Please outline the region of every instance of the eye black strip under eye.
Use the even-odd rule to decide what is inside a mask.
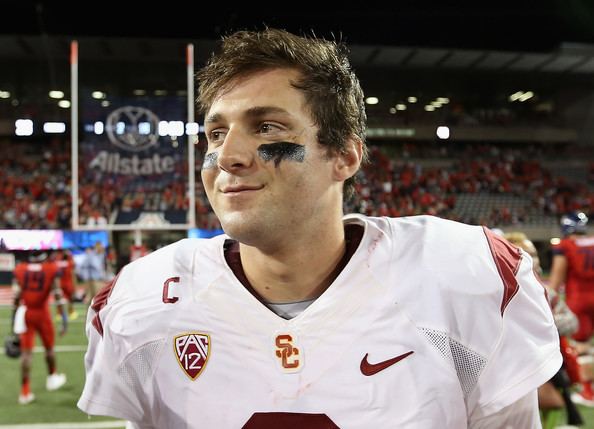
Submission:
[[[218,160],[218,153],[216,152],[213,152],[205,154],[202,166],[202,169],[209,169],[214,168],[217,166]]]
[[[296,162],[303,162],[305,157],[305,146],[290,142],[274,142],[276,143],[262,144],[257,149],[258,154],[262,160],[266,162],[273,160],[277,168],[282,160],[288,160]]]

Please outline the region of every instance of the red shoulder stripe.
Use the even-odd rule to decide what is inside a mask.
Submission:
[[[504,287],[504,292],[500,309],[502,317],[506,307],[519,290],[519,285],[515,276],[518,272],[521,260],[521,253],[520,249],[514,246],[502,237],[494,233],[486,227],[483,227],[490,249],[492,255]]]
[[[93,299],[91,307],[96,313],[91,323],[95,328],[100,335],[103,336],[103,328],[102,323],[100,317],[100,312],[103,307],[107,304],[107,301],[113,290],[116,284],[119,274],[101,289]]]

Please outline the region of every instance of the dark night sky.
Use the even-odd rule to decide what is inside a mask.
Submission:
[[[0,0],[1,34],[37,34],[87,36],[179,38],[215,38],[236,29],[258,29],[266,25],[283,28],[298,33],[313,29],[316,34],[326,37],[339,36],[348,43],[432,47],[452,47],[472,49],[496,49],[522,51],[551,51],[563,42],[594,43],[594,0],[478,1],[465,5],[461,2],[396,1],[392,0],[389,5],[375,6],[365,1],[366,7],[348,8],[342,5],[333,11],[318,11],[304,3],[288,2],[263,5],[250,2],[250,6],[234,7],[190,0],[186,1],[162,1],[156,6],[147,6],[156,1],[50,1]],[[122,9],[122,4],[128,4],[132,12]]]

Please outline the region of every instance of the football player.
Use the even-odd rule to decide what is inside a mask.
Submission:
[[[64,248],[63,250],[59,250],[54,253],[55,262],[59,270],[60,286],[62,290],[63,296],[67,302],[68,310],[68,318],[71,320],[78,318],[78,313],[74,310],[73,303],[76,280],[74,260],[70,251]]]
[[[573,403],[570,390],[572,384],[566,368],[561,368],[553,378],[538,388],[538,400],[545,422],[545,427],[551,427],[546,420],[555,419],[556,415],[548,411],[566,407],[567,423],[571,425],[583,425],[583,420],[579,412]],[[552,309],[555,321],[559,334],[564,339],[577,331],[578,323],[576,315],[570,310],[555,290],[546,285],[549,304]],[[522,232],[507,232],[504,237],[513,244],[526,251],[532,258],[534,271],[540,278],[542,271],[539,255],[533,242]],[[568,361],[573,357],[564,355],[566,366],[577,363],[575,359]],[[563,344],[568,347],[563,340],[562,349],[563,354]]]
[[[465,428],[540,427],[536,389],[553,376],[561,364],[558,336],[543,288],[533,274],[531,264],[523,252],[486,229],[427,216],[396,219],[343,215],[343,200],[353,192],[353,179],[366,155],[364,97],[358,79],[351,70],[344,47],[316,37],[299,37],[282,30],[268,29],[261,32],[239,32],[224,38],[221,50],[197,76],[208,145],[201,172],[207,196],[226,234],[212,239],[181,240],[127,265],[115,280],[95,298],[88,315],[85,388],[78,404],[84,412],[125,418],[138,428],[190,427],[195,428]]]
[[[556,290],[564,289],[567,306],[578,316],[578,331],[573,335],[573,339],[584,344],[590,340],[594,332],[594,236],[587,235],[588,218],[584,212],[572,212],[561,217],[561,227],[562,239],[553,246],[553,258],[550,277],[550,286]],[[572,396],[574,401],[589,406],[594,406],[594,391],[590,377],[582,382],[582,391]],[[583,350],[589,350],[587,345],[579,348]]]
[[[45,357],[48,373],[46,381],[46,388],[51,391],[58,389],[66,382],[66,375],[57,372],[54,348],[55,342],[55,334],[49,306],[50,295],[53,295],[62,319],[61,337],[67,331],[67,316],[64,308],[58,274],[59,269],[53,261],[48,261],[46,253],[33,252],[28,261],[17,264],[14,271],[14,287],[16,291],[14,302],[16,313],[14,325],[14,331],[21,334],[21,373],[22,377],[21,390],[18,400],[20,404],[25,405],[33,401],[35,397],[30,388],[30,377],[33,347],[35,340],[35,333],[39,334],[45,350]]]

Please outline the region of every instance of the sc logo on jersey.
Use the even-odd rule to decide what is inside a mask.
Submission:
[[[198,332],[193,332],[180,335],[174,337],[173,345],[175,354],[180,365],[186,374],[194,381],[199,376],[206,366],[210,353],[210,335]]]
[[[275,354],[278,359],[283,372],[290,373],[299,372],[303,366],[303,356],[299,348],[295,347],[296,341],[292,335],[288,334],[280,334],[276,336],[275,341],[276,349]]]

